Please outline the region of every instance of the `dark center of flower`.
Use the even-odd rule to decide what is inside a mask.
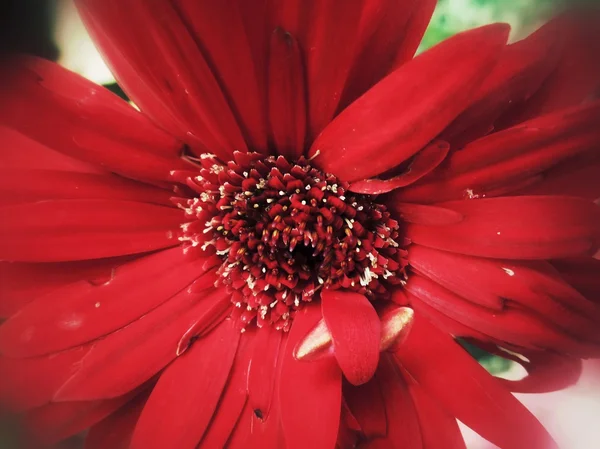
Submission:
[[[292,163],[282,157],[265,157],[256,153],[236,153],[235,160],[224,165],[211,155],[203,155],[199,176],[188,179],[188,185],[200,194],[182,206],[195,221],[183,225],[183,240],[194,246],[202,245],[203,250],[213,247],[223,262],[217,272],[221,283],[227,286],[241,319],[248,324],[255,319],[258,326],[270,323],[279,329],[288,330],[295,311],[314,298],[322,288],[351,290],[363,294],[372,300],[388,298],[388,285],[400,283],[404,273],[406,254],[400,246],[399,223],[393,219],[385,206],[374,201],[372,196],[350,193],[347,184],[313,167],[303,157]]]

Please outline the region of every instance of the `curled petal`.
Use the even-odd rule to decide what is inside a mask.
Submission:
[[[406,169],[400,174],[388,179],[368,179],[351,183],[349,190],[359,193],[375,195],[389,192],[398,188],[405,187],[417,181],[435,169],[445,158],[449,151],[450,147],[447,142],[438,141],[427,146],[413,157],[413,159]]]

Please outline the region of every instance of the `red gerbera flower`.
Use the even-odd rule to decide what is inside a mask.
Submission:
[[[509,391],[543,391],[562,387],[577,379],[581,358],[599,355],[598,262],[591,257],[600,245],[600,209],[591,201],[599,196],[598,101],[589,101],[600,80],[572,40],[587,28],[558,19],[523,41],[506,47],[508,26],[496,24],[460,34],[412,59],[436,1],[351,0],[207,1],[82,0],[78,3],[85,22],[122,86],[143,113],[107,91],[51,63],[30,58],[14,62],[15,79],[2,101],[3,143],[1,247],[2,289],[0,340],[3,401],[23,413],[38,442],[51,443],[90,427],[85,448],[179,449],[252,448],[322,449],[347,448],[463,448],[455,417],[503,449],[545,449],[554,445],[549,435]],[[530,375],[518,383],[490,377],[453,339],[458,336],[526,365]]]

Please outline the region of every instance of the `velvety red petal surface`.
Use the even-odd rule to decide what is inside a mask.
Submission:
[[[168,179],[169,171],[188,166],[179,157],[182,147],[178,141],[156,127],[130,105],[106,89],[53,63],[41,59],[27,58],[11,64],[11,74],[10,90],[3,89],[3,99],[0,111],[2,123],[57,151],[132,178],[141,180],[160,181]]]
[[[339,423],[339,414],[341,403],[341,372],[334,360],[328,359],[312,362],[306,362],[295,360],[293,353],[296,345],[317,323],[321,318],[320,308],[316,305],[306,305],[296,316],[285,349],[278,394],[281,410],[281,418],[287,449],[304,449],[308,447],[316,449],[331,449],[335,444]]]
[[[501,383],[489,374],[449,336],[442,333],[423,318],[417,318],[412,331],[405,345],[401,345],[395,355],[399,363],[412,377],[421,388],[457,418],[494,444],[504,449],[538,448],[545,449],[555,447],[554,443],[538,421],[525,408]],[[444,375],[440,376],[436,368],[442,362],[444,367]]]
[[[148,380],[177,357],[178,346],[185,333],[193,326],[200,333],[210,326],[232,306],[229,299],[221,290],[206,297],[201,294],[190,295],[184,290],[163,304],[122,329],[117,331],[94,343],[91,350],[81,362],[76,373],[67,381],[57,393],[55,400],[88,400],[108,398],[122,395]],[[204,328],[197,327],[200,320],[204,323]],[[119,377],[111,374],[115,372],[120,372]]]
[[[205,57],[174,6],[165,2],[154,3],[151,9],[145,1],[92,1],[78,1],[82,18],[100,50],[122,86],[132,100],[156,123],[189,145],[195,154],[211,151],[226,160],[231,157],[233,150],[245,150],[246,145],[236,120]]]
[[[453,210],[463,215],[464,219],[459,223],[435,227],[417,224],[412,224],[407,227],[407,237],[416,243],[438,249],[470,255],[499,258],[528,259],[561,258],[594,254],[600,243],[600,209],[593,203],[576,197],[542,196],[524,196],[522,197],[503,197],[488,199],[457,201],[439,204],[440,206]]]
[[[353,385],[359,385],[368,381],[374,375],[379,359],[379,349],[381,337],[381,327],[379,318],[370,301],[360,294],[338,290],[324,290],[321,295],[321,310],[329,331],[332,337],[334,354],[346,379]]]
[[[455,118],[467,104],[473,89],[495,65],[507,39],[508,26],[498,24],[484,27],[459,34],[439,44],[393,72],[345,110],[328,126],[313,144],[309,153],[318,167],[346,181],[353,181],[368,178],[392,168],[417,153]],[[444,76],[440,76],[439,67],[445,67]]]
[[[129,447],[135,426],[144,407],[148,397],[148,393],[143,393],[101,421],[91,427],[85,439],[85,449],[129,449]]]
[[[182,356],[166,369],[157,382],[142,412],[133,435],[131,445],[131,449],[157,449],[171,446],[183,449],[191,449],[195,448],[206,429],[214,412],[232,367],[240,337],[239,329],[233,320],[226,320],[206,336],[202,337]]]
[[[105,335],[126,325],[163,303],[191,283],[202,271],[203,260],[187,260],[179,247],[170,250],[154,254],[117,268],[110,279],[102,285],[93,285],[86,281],[80,281],[36,299],[3,324],[0,328],[0,351],[5,354],[18,357],[27,357],[55,352],[70,348]]]

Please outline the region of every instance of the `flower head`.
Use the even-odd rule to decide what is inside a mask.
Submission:
[[[509,391],[544,391],[561,388],[577,380],[581,359],[600,354],[597,260],[591,257],[600,247],[597,170],[599,101],[592,98],[599,78],[577,79],[569,75],[591,61],[571,51],[579,34],[588,29],[565,15],[524,40],[507,46],[508,26],[496,24],[462,33],[413,58],[435,1],[356,0],[202,1],[80,0],[80,13],[120,83],[141,112],[99,87],[51,63],[31,58],[18,59],[12,67],[13,82],[0,108],[4,154],[1,182],[3,222],[0,226],[2,285],[0,340],[1,400],[23,414],[39,442],[51,443],[89,428],[86,445],[92,448],[315,448],[464,448],[456,418],[504,449],[552,447],[552,438]],[[492,377],[454,341],[458,337],[523,364],[530,374],[519,382],[508,382]]]

